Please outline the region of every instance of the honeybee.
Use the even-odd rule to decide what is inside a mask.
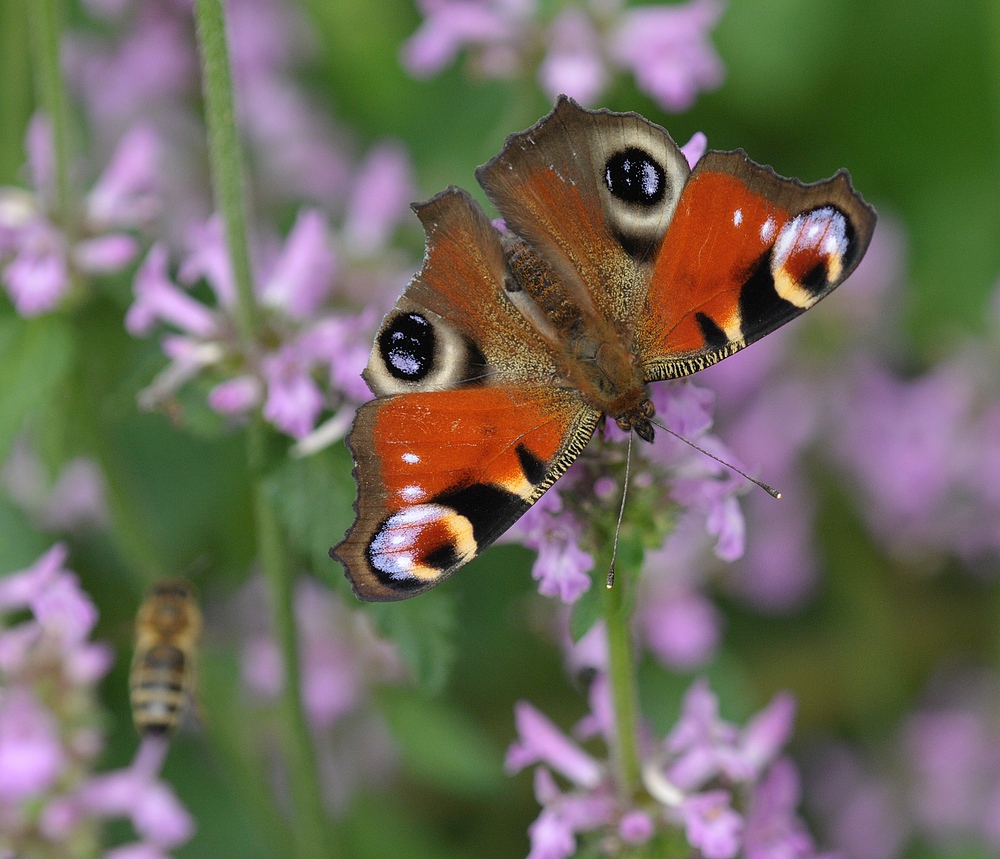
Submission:
[[[168,734],[176,728],[186,705],[193,700],[196,650],[202,627],[202,616],[198,606],[195,588],[188,581],[167,579],[156,583],[149,591],[137,614],[134,651],[130,674],[130,698],[134,723],[139,733]]]

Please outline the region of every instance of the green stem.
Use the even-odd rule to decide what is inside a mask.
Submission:
[[[608,646],[608,675],[615,721],[616,746],[611,753],[616,766],[619,794],[625,801],[634,796],[640,785],[640,767],[636,732],[638,708],[638,698],[628,605],[625,590],[634,585],[635,577],[631,571],[619,567],[614,587],[606,590],[605,615]]]
[[[293,600],[293,577],[277,515],[265,489],[267,465],[267,428],[259,415],[247,429],[248,462],[253,482],[253,503],[260,561],[270,588],[275,633],[283,659],[285,680],[281,706],[284,729],[284,749],[290,783],[296,852],[300,859],[319,859],[329,855],[319,779],[302,701]],[[242,154],[235,123],[232,83],[221,0],[195,0],[196,25],[203,66],[203,82],[210,157],[217,208],[223,216],[228,252],[237,293],[237,325],[247,360],[255,359],[259,323],[249,260]]]
[[[76,231],[76,205],[70,179],[71,147],[68,103],[60,66],[59,46],[61,33],[61,0],[25,0],[29,14],[33,61],[38,98],[51,124],[54,161],[55,199],[50,201],[62,222],[64,232],[71,241]]]

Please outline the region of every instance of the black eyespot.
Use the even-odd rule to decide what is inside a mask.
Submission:
[[[435,351],[435,334],[432,325],[421,315],[414,313],[398,315],[382,332],[379,337],[379,348],[382,359],[391,375],[398,379],[406,381],[418,381],[426,376],[432,368]]]
[[[605,170],[605,182],[610,192],[616,197],[625,202],[648,206],[655,205],[663,199],[666,191],[666,178],[663,168],[649,153],[637,148],[631,148],[617,153],[608,159]]]

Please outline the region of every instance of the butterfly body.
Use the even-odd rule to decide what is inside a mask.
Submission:
[[[650,442],[654,433],[647,383],[688,375],[723,359],[795,317],[834,289],[861,259],[874,227],[875,213],[853,190],[846,172],[813,186],[782,178],[738,152],[708,152],[692,170],[666,131],[637,115],[587,110],[561,97],[551,114],[526,131],[509,137],[501,153],[477,171],[477,178],[504,219],[505,229],[496,229],[466,191],[451,187],[415,209],[428,237],[424,263],[380,328],[364,376],[377,398],[360,409],[350,439],[359,487],[356,523],[335,550],[360,599],[402,599],[437,584],[493,542],[567,469],[606,417]]]

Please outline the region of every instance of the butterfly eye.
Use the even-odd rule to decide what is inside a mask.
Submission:
[[[413,382],[420,381],[430,372],[434,361],[436,340],[434,329],[425,317],[417,313],[399,314],[381,333],[378,345],[385,367],[391,375],[400,380]]]
[[[605,182],[610,193],[623,202],[647,206],[652,206],[661,202],[665,196],[666,182],[664,170],[652,155],[639,148],[630,148],[612,155],[608,160],[605,169]]]

